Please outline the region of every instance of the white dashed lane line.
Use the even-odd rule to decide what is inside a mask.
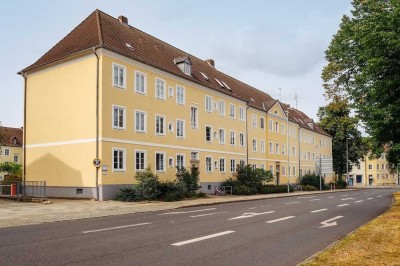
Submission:
[[[336,197],[330,196],[327,198],[332,199]]]
[[[200,212],[214,210],[218,208],[209,208],[207,209],[196,210],[190,211],[184,211],[170,212],[158,214],[159,215],[167,215],[180,214],[191,213]]]
[[[301,202],[288,202],[284,204],[290,205],[288,204],[297,204]]]
[[[357,203],[363,202],[365,200],[357,200],[359,201],[354,201]]]
[[[355,198],[345,198],[340,200],[343,200],[341,201],[347,200],[351,200]]]
[[[257,207],[251,207],[248,209],[255,209],[259,207]]]
[[[265,222],[268,223],[273,223],[282,221],[290,219],[295,218],[295,216],[286,216],[288,217],[283,217],[278,219],[267,221]]]
[[[341,207],[349,205],[350,204],[345,203],[347,204],[336,205],[339,207]]]
[[[300,196],[296,198],[301,199],[313,198],[317,196],[315,196]]]
[[[375,196],[378,198],[384,196],[382,195],[378,195],[380,196]]]
[[[313,199],[309,200],[310,202],[313,201],[319,201],[321,199]]]
[[[82,231],[83,234],[85,234],[99,232],[114,230],[126,228],[133,227],[141,226],[145,225],[149,225],[153,223],[150,223],[146,222],[146,223],[133,224],[129,225],[120,226],[108,228],[98,229],[96,230]]]
[[[197,215],[191,216],[188,217],[194,218],[208,216],[219,214],[226,213],[226,211],[222,211],[224,212],[219,212],[211,213]]]
[[[310,211],[311,213],[315,213],[324,211],[329,210],[325,208],[323,209],[322,209]]]
[[[193,243],[200,241],[201,241],[217,237],[222,236],[236,232],[234,231],[224,231],[219,233],[208,235],[193,239],[180,242],[178,242],[170,245],[176,246],[180,246]]]
[[[372,200],[374,198],[369,198],[366,200]]]

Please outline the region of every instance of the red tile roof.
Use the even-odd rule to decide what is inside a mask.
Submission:
[[[0,146],[20,147],[22,147],[23,141],[23,130],[20,128],[0,127]],[[15,138],[16,143],[12,143]]]
[[[117,19],[101,11],[96,10],[64,38],[33,64],[21,71],[22,73],[68,57],[79,52],[97,47],[101,47],[132,59],[154,67],[201,85],[248,102],[250,106],[267,112],[276,102],[270,95],[255,88],[219,71],[208,63],[175,47],[129,25],[122,23]],[[174,62],[174,59],[188,57],[192,64],[191,68],[192,72],[191,76],[185,75]],[[231,90],[221,87],[216,80],[216,79],[227,84]],[[296,117],[292,117],[291,112],[289,112],[291,121],[298,123]],[[309,129],[330,136],[321,130]],[[204,73],[210,79],[206,80],[200,73]],[[303,112],[301,117],[307,117]]]

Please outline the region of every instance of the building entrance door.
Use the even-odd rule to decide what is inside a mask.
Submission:
[[[275,165],[276,173],[276,185],[279,185],[280,183],[280,163],[278,162],[276,162],[276,167]]]

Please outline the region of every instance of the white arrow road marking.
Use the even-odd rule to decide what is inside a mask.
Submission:
[[[222,211],[224,212],[219,212],[211,213],[197,215],[191,216],[188,216],[192,218],[200,217],[209,216],[217,214],[226,213],[226,211]]]
[[[293,218],[295,218],[295,216],[289,216],[285,217],[273,220],[267,221],[265,222],[267,223],[273,223],[282,221],[287,220]]]
[[[82,231],[83,234],[98,232],[114,230],[119,229],[132,227],[136,227],[139,226],[153,224],[151,223],[146,222],[146,223],[135,224],[120,226],[109,228],[98,229],[96,230]]]
[[[335,217],[325,221],[321,222],[322,226],[318,227],[321,228],[335,226],[337,225],[337,222],[335,220],[342,218],[344,217],[342,216],[337,216]]]
[[[234,231],[226,231],[222,232],[214,234],[201,237],[193,239],[180,242],[178,242],[170,245],[176,246],[180,246],[196,242],[212,238],[229,234],[236,232]]]
[[[309,200],[310,202],[313,201],[319,201],[321,199],[313,199]]]
[[[315,213],[325,211],[329,209],[323,208],[325,209],[313,210],[315,211],[310,211],[311,213]]]
[[[343,204],[339,205],[336,206],[341,207],[349,205],[350,204]]]
[[[250,218],[256,216],[266,214],[273,213],[276,211],[267,211],[269,212],[255,213],[244,213],[243,215],[236,217],[228,219],[226,220],[232,220],[239,219]]]
[[[347,200],[351,200],[355,198],[345,198],[340,200],[343,200],[341,201]]]
[[[357,200],[359,201],[354,201],[357,203],[363,202],[365,200]]]
[[[170,212],[159,214],[157,215],[163,215],[178,214],[190,213],[199,212],[213,210],[217,209],[215,208],[210,208],[208,209],[203,209],[199,210],[187,211],[174,212]]]
[[[301,202],[286,202],[288,203],[284,203],[287,204],[296,204]]]

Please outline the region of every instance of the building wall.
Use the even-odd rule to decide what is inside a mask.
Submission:
[[[392,186],[397,184],[398,178],[396,172],[390,169],[386,159],[385,153],[380,158],[376,159],[369,159],[369,156],[366,156],[363,161],[360,161],[358,166],[354,164],[352,170],[349,174],[350,181],[351,185],[356,187],[377,186]]]
[[[92,54],[34,72],[29,74],[27,79],[26,132],[26,181],[46,181],[51,195],[51,186],[58,187],[95,187],[95,169],[91,162],[95,157],[95,140],[96,132],[95,128],[96,116],[96,57]]]
[[[0,146],[0,152],[1,150],[0,159],[0,164],[6,162],[14,162],[19,164],[23,164],[23,152],[22,147],[1,146]],[[3,180],[6,173],[2,172],[0,172],[0,182]],[[7,154],[6,150],[8,150],[8,155],[5,154]]]

